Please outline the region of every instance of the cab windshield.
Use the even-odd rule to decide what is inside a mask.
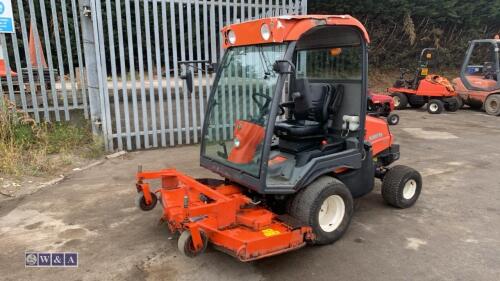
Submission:
[[[258,177],[262,154],[262,148],[268,123],[271,105],[279,74],[273,71],[273,65],[276,60],[282,59],[286,50],[286,44],[274,44],[272,45],[260,45],[235,47],[228,49],[222,61],[219,79],[216,78],[215,91],[210,99],[206,118],[208,123],[204,131],[202,152],[204,156],[252,175]]]

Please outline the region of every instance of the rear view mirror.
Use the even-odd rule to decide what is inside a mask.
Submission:
[[[289,60],[277,60],[273,65],[273,71],[280,74],[294,74],[296,70],[295,67],[295,65]]]
[[[209,65],[208,63],[207,71],[209,74],[216,73],[218,69],[218,63],[210,63]]]
[[[180,76],[180,78],[186,81],[187,89],[189,93],[192,93],[193,91],[193,74],[191,70],[186,70],[184,74]]]

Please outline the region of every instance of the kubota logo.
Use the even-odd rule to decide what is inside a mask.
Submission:
[[[369,140],[372,141],[382,137],[383,135],[383,134],[379,132],[380,133],[377,133],[373,135],[369,136]]]

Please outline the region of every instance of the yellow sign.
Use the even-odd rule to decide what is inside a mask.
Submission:
[[[422,76],[424,76],[428,75],[428,68],[422,68],[421,73]]]
[[[272,229],[268,228],[270,229],[266,229],[262,230],[263,235],[267,237],[276,236],[274,235],[279,235],[280,233],[280,231]]]

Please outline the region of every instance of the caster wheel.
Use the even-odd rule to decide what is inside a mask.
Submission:
[[[389,114],[389,116],[387,116],[387,123],[390,125],[396,125],[398,124],[400,119],[399,115],[395,114]]]
[[[178,240],[178,248],[181,253],[188,257],[194,257],[202,253],[206,250],[208,243],[208,239],[204,232],[200,231],[200,233],[202,240],[203,245],[201,249],[197,250],[194,249],[191,233],[189,230],[185,230],[180,236]]]
[[[152,200],[153,201],[149,204],[147,204],[142,191],[139,193],[136,198],[136,204],[138,208],[144,211],[149,211],[153,209],[156,206],[158,199],[154,193],[150,192]]]

